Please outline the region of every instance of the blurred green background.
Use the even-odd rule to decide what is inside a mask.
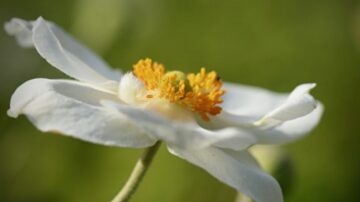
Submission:
[[[194,71],[204,66],[219,72],[223,80],[265,87],[277,91],[289,91],[298,84],[305,82],[316,82],[319,86],[312,92],[326,107],[324,116],[319,126],[303,140],[284,146],[293,160],[296,171],[295,184],[286,198],[287,202],[360,201],[360,122],[360,2],[353,0],[272,0],[235,0],[221,1],[199,0],[64,0],[60,1],[38,0],[34,1],[0,0],[0,24],[14,17],[34,19],[40,16],[55,22],[100,54],[113,66],[128,70],[139,58],[150,57],[165,64],[168,68]],[[85,201],[90,202],[110,200],[124,183],[141,151],[140,150],[104,147],[61,136],[40,133],[23,117],[15,120],[5,116],[11,94],[24,81],[36,77],[61,78],[66,77],[50,66],[32,49],[20,49],[13,39],[0,30],[0,201]],[[132,201],[180,202],[185,201],[233,201],[236,191],[219,182],[204,171],[171,155],[162,147],[144,181]]]

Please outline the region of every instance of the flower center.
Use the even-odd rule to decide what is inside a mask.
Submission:
[[[186,74],[180,71],[169,71],[167,72],[164,66],[147,58],[148,59],[143,59],[133,66],[133,72],[136,77],[143,82],[148,92],[146,96],[149,99],[156,97],[165,99],[172,103],[177,103],[200,115],[203,120],[208,121],[209,119],[209,114],[215,116],[221,112],[222,108],[218,105],[224,101],[220,98],[225,92],[222,88],[222,82],[215,71],[206,72],[205,68],[201,68],[200,72],[196,74],[192,73],[186,75]]]

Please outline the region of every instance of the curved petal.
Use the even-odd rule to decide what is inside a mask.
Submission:
[[[144,89],[144,84],[137,79],[132,73],[126,73],[121,79],[119,85],[118,97],[124,102],[130,105],[135,105],[139,104],[138,100],[136,95],[143,89]]]
[[[40,130],[44,132],[56,132],[87,141],[100,144],[124,147],[148,147],[155,143],[156,139],[149,136],[133,122],[125,116],[117,111],[111,111],[100,104],[101,99],[114,100],[115,102],[118,98],[106,92],[100,91],[80,82],[65,80],[34,79],[24,83],[16,90],[11,99],[10,109],[8,111],[9,116],[16,117],[21,114],[26,115],[35,126]]]
[[[257,128],[251,129],[254,134],[258,139],[258,143],[263,144],[281,144],[288,143],[303,137],[316,127],[320,121],[324,108],[322,104],[318,102],[317,108],[307,115],[299,118],[284,122],[277,126],[269,128]]]
[[[259,118],[260,122],[273,121],[278,121],[280,122],[295,119],[308,114],[316,108],[317,102],[308,92],[317,85],[313,83],[307,84],[302,84],[298,86],[289,94],[281,94],[254,87],[226,83],[224,86],[227,92],[224,96],[224,102],[222,106],[225,112],[219,116],[224,116],[224,119],[235,119],[239,122],[243,122],[247,124]]]
[[[263,116],[271,110],[278,106],[286,99],[287,95],[278,93],[272,92],[268,90],[256,87],[237,84],[229,83],[225,83],[223,88],[227,91],[222,97],[224,101],[221,105],[224,111],[231,112],[232,114],[246,116],[254,116],[259,118]]]
[[[213,118],[207,127],[223,128],[224,127],[237,127],[241,130],[246,131],[255,135],[259,143],[267,144],[286,143],[297,139],[309,132],[318,124],[322,114],[323,106],[314,99],[308,92],[315,87],[315,84],[305,84],[299,85],[290,95],[276,93],[252,87],[248,87],[234,84],[226,84],[227,96],[223,105],[224,109],[223,113]],[[232,106],[235,110],[230,110]]]
[[[245,194],[253,199],[257,202],[281,202],[283,201],[281,189],[279,185],[275,179],[258,168],[256,163],[247,152],[227,153],[229,152],[213,147],[206,148],[199,150],[186,150],[169,144],[169,151],[173,154],[190,162],[202,168],[221,181],[226,184]]]
[[[244,149],[255,143],[257,141],[252,134],[238,134],[241,132],[235,128],[227,128],[213,131],[202,128],[193,121],[185,121],[173,120],[166,117],[153,111],[140,108],[131,107],[127,105],[123,105],[110,101],[103,101],[102,104],[112,110],[117,110],[126,115],[131,119],[136,122],[145,130],[155,138],[162,140],[170,144],[173,144],[183,148],[199,149],[214,144],[226,148],[230,148],[239,150]]]
[[[219,140],[213,144],[214,146],[225,149],[230,149],[238,151],[246,149],[253,145],[257,143],[258,141],[257,137],[248,131],[242,130],[238,128],[235,130],[234,128],[234,133],[231,137],[225,138],[219,138]]]
[[[214,128],[237,127],[238,131],[242,131],[244,133],[252,134],[256,140],[258,144],[281,144],[288,143],[303,137],[314,129],[318,124],[321,118],[323,111],[323,106],[321,103],[317,103],[317,108],[310,113],[302,117],[284,122],[280,124],[270,127],[255,126],[251,124],[251,120],[256,120],[246,117],[250,119],[246,119],[233,115],[228,115],[220,116],[207,124],[210,126],[204,126],[207,128],[209,127]]]
[[[288,97],[281,105],[269,112],[261,119],[255,125],[262,125],[272,123],[280,123],[286,121],[295,119],[306,115],[313,111],[317,106],[317,102],[309,93],[310,90],[314,88],[317,84],[302,84],[295,88]]]
[[[69,76],[82,81],[107,87],[113,89],[113,88],[117,89],[117,84],[120,79],[120,73],[115,70],[113,70],[102,60],[95,54],[76,41],[76,40],[54,24],[46,21],[40,17],[35,21],[30,22],[19,19],[13,19],[9,22],[5,24],[5,28],[9,35],[15,36],[20,45],[27,47],[35,46],[38,53],[52,65]]]

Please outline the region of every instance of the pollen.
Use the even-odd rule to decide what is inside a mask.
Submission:
[[[163,65],[152,61],[152,60],[148,58],[143,60],[138,61],[138,63],[134,65],[133,70],[134,75],[139,79],[144,82],[145,85],[148,90],[153,90],[159,87],[159,81],[163,78],[165,71],[165,69]]]
[[[152,99],[156,97],[168,100],[169,102],[179,104],[192,111],[199,114],[203,120],[208,121],[209,119],[209,115],[213,116],[218,115],[222,109],[219,105],[224,101],[220,98],[225,92],[222,88],[222,82],[215,71],[207,72],[205,68],[201,68],[200,72],[195,74],[194,73],[186,74],[180,71],[169,71],[167,72],[164,66],[147,58],[148,59],[143,59],[133,66],[133,72],[136,77],[143,82],[148,91],[147,98]]]

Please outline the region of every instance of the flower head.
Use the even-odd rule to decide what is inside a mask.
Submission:
[[[166,72],[165,67],[161,64],[154,62],[150,59],[143,60],[140,60],[136,65],[135,63],[133,72],[136,77],[143,82],[147,91],[146,98],[151,99],[162,98],[167,100],[172,103],[180,105],[187,108],[192,111],[199,113],[204,120],[208,121],[209,119],[208,115],[212,115],[215,116],[221,112],[221,107],[217,105],[223,102],[220,97],[224,94],[224,90],[221,89],[222,85],[222,82],[214,71],[207,73],[204,67],[197,75],[192,73],[187,75],[180,71],[174,71]]]
[[[170,152],[204,169],[221,181],[244,193],[258,202],[283,202],[280,186],[272,177],[261,170],[256,161],[245,149],[255,144],[273,144],[286,143],[302,137],[313,129],[320,119],[323,107],[308,93],[316,84],[301,84],[289,94],[274,93],[260,88],[222,82],[214,71],[208,72],[203,68],[196,74],[186,74],[180,71],[166,71],[164,66],[149,59],[141,60],[135,64],[132,72],[124,74],[109,67],[108,64],[54,24],[46,21],[41,17],[34,21],[26,21],[19,19],[13,19],[5,25],[5,30],[16,38],[22,47],[34,47],[46,61],[75,80],[61,79],[47,79],[39,78],[30,80],[18,87],[12,97],[8,114],[14,118],[23,113],[40,130],[46,132],[56,132],[91,142],[106,145],[141,148],[153,145],[160,140],[167,143]]]

